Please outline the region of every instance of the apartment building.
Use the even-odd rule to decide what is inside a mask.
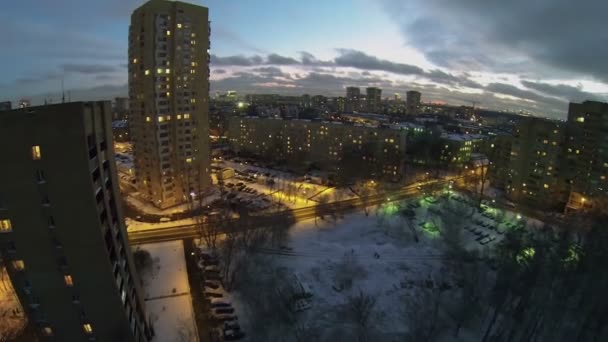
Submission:
[[[357,168],[362,176],[375,176],[395,180],[401,179],[404,171],[405,150],[407,130],[383,128],[323,121],[268,119],[256,117],[232,117],[229,122],[229,139],[232,149],[238,153],[255,155],[268,160],[302,166],[315,166],[338,173],[355,171],[350,168]],[[343,170],[346,166],[350,170]]]
[[[608,104],[594,101],[586,101],[582,103],[570,103],[563,152],[563,161],[564,179],[570,192],[568,204],[569,209],[577,209],[593,205],[593,199],[597,197],[608,197]]]
[[[36,107],[30,107],[0,112],[0,153],[3,161],[0,170],[0,251],[21,304],[26,309],[30,322],[36,326],[42,341],[148,341],[151,333],[146,316],[140,281],[136,273],[124,223],[115,165],[111,123],[112,115],[110,102],[76,102]]]
[[[150,0],[133,12],[129,29],[129,96],[130,112],[129,121],[134,152],[136,174],[141,196],[159,208],[165,208],[187,202],[210,186],[209,100],[209,66],[210,30],[207,8],[177,1]]]
[[[533,117],[526,117],[518,122],[515,126],[511,148],[509,164],[509,173],[506,188],[506,194],[511,200],[539,208],[557,208],[565,203],[564,192],[560,176],[560,162],[565,126],[563,122]]]

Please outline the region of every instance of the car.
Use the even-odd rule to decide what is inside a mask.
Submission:
[[[212,309],[212,313],[217,314],[233,314],[235,310],[230,306],[228,307],[217,307]]]
[[[220,278],[219,271],[205,271],[204,273],[205,279],[210,280],[220,280]]]
[[[219,260],[216,258],[210,258],[208,259],[203,259],[202,261],[202,265],[205,266],[214,266],[212,265],[218,266],[219,264]]]
[[[237,321],[225,321],[223,325],[223,329],[226,330],[231,329],[236,330],[240,330],[240,327]]]
[[[210,304],[224,304],[224,306],[230,306],[232,305],[230,301],[226,299],[222,298],[210,298],[209,300]],[[218,306],[223,306],[221,305],[220,305]]]
[[[212,309],[221,308],[227,308],[232,309],[232,305],[229,303],[220,301],[218,302],[211,302],[210,305]]]
[[[207,288],[215,290],[219,289],[222,285],[219,281],[215,280],[208,280],[204,282],[205,289],[206,288]]]
[[[214,319],[221,321],[232,321],[237,319],[239,318],[235,315],[231,313],[227,314],[221,314],[212,312],[211,317]]]
[[[239,329],[225,329],[223,333],[223,337],[224,341],[233,341],[238,340],[244,337],[246,335]]]
[[[204,295],[209,298],[223,298],[223,293],[219,291],[211,289],[206,288],[204,292]]]

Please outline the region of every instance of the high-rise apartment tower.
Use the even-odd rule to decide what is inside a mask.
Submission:
[[[112,139],[110,102],[71,103],[26,108],[0,112],[0,153],[3,161],[0,170],[0,249],[14,288],[31,321],[37,328],[42,341],[149,341],[150,330],[147,322],[142,294],[128,241],[121,208]]]
[[[210,185],[210,164],[208,108],[209,104],[209,66],[210,30],[207,8],[176,1],[150,0],[132,13],[129,31],[129,67],[130,127],[132,134],[136,175],[141,195],[158,207],[165,208],[190,201]]]

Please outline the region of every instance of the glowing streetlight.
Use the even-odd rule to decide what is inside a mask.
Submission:
[[[517,214],[516,218],[519,220],[521,220],[522,216],[519,214]]]
[[[237,104],[238,108],[243,108],[244,107],[244,103],[242,102],[238,102]]]

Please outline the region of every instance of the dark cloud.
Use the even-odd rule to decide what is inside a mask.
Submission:
[[[274,54],[267,55],[267,59],[266,63],[268,64],[275,65],[287,65],[300,64],[300,62],[290,57],[287,57],[272,53]]]
[[[219,41],[230,44],[243,49],[252,51],[259,54],[264,54],[268,52],[252,44],[248,41],[235,32],[221,25],[213,25],[213,41]]]
[[[423,0],[406,1],[396,0],[384,0],[388,12],[401,26],[406,42],[420,50],[433,62],[443,66],[472,70],[501,71],[545,76],[559,72],[589,76],[599,80],[608,81],[608,32],[606,25],[607,1],[541,0],[532,1],[524,0],[502,1],[472,0],[463,1]]]
[[[562,84],[554,85],[546,83],[540,82],[535,82],[522,80],[521,83],[527,88],[535,90],[548,95],[558,97],[571,102],[579,102],[587,100],[599,100],[606,101],[606,96],[602,97],[597,95],[582,91],[580,88]]]
[[[93,74],[101,74],[116,71],[115,67],[107,65],[93,64],[64,64],[60,67],[64,72],[69,73]]]
[[[262,57],[256,55],[248,57],[243,55],[240,55],[221,57],[211,54],[210,59],[211,65],[220,66],[252,66],[259,65],[263,63]]]
[[[413,65],[392,62],[368,55],[360,51],[345,49],[340,49],[337,51],[341,54],[333,60],[337,66],[347,67],[351,67],[366,70],[373,70],[386,71],[398,74],[407,75],[420,75],[424,73],[423,69]]]
[[[509,84],[499,83],[491,83],[486,86],[485,90],[493,93],[497,93],[505,95],[513,96],[521,99],[535,101],[541,101],[547,100],[547,98],[536,93],[518,88],[518,87]]]
[[[271,67],[260,67],[251,69],[251,71],[260,73],[268,77],[277,77],[290,78],[292,77],[288,74],[283,72],[281,68],[277,67]]]
[[[219,74],[225,74],[228,72],[224,69],[212,69],[212,71],[211,69],[212,73]]]

